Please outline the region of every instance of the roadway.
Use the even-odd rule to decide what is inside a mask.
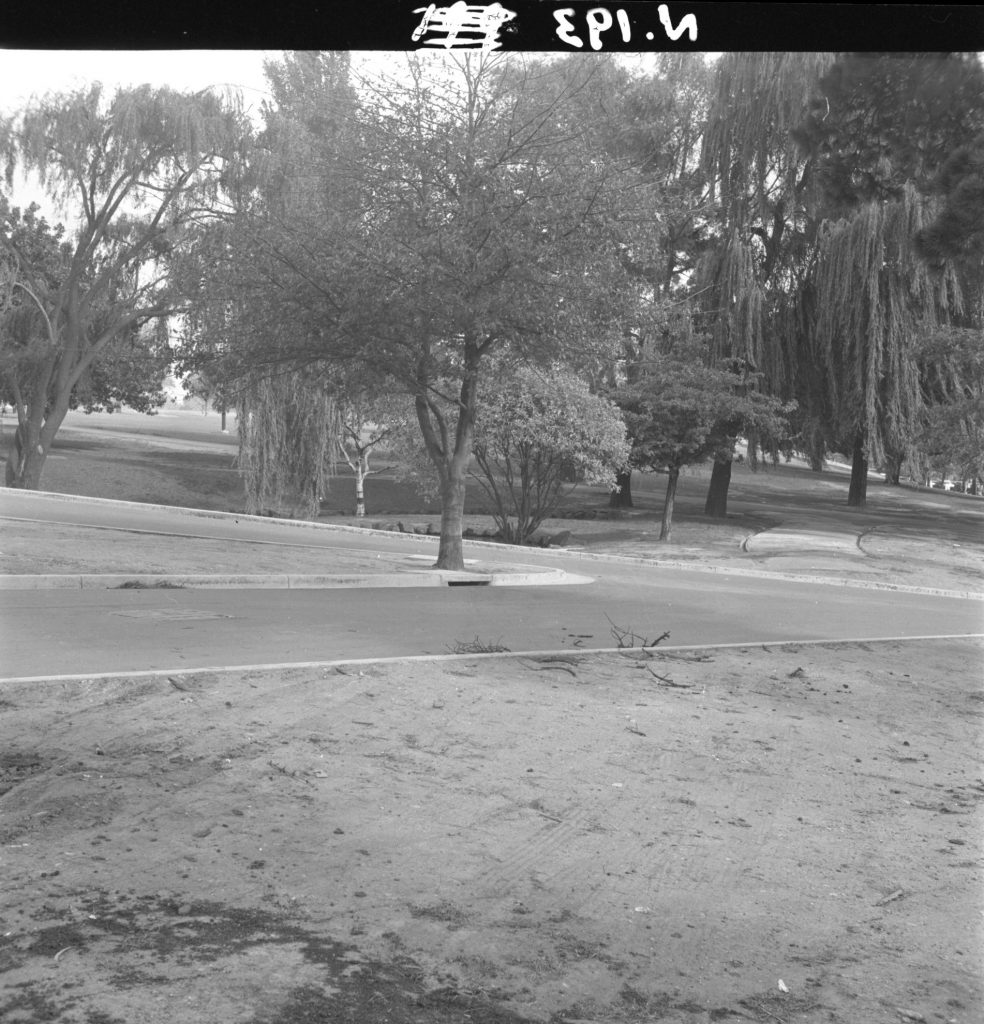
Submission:
[[[0,678],[181,670],[449,653],[459,644],[477,639],[516,651],[612,648],[612,624],[651,640],[668,631],[664,646],[968,635],[984,633],[984,602],[931,594],[900,592],[603,560],[577,560],[561,552],[522,551],[522,561],[590,576],[591,583],[567,586],[330,589],[24,590],[0,592]],[[424,541],[321,528],[301,528],[239,517],[202,517],[144,508],[138,516],[140,529],[230,539],[368,550],[395,557],[433,549]],[[133,508],[19,495],[13,501],[0,500],[0,514],[132,529],[136,525]],[[516,552],[466,543],[466,557],[480,557],[484,567],[516,563]]]

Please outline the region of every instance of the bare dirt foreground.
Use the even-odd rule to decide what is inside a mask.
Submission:
[[[0,848],[3,889],[0,934],[0,1017],[5,1023],[46,1021],[86,1024],[249,1024],[572,1021],[665,1022],[978,1022],[983,1019],[982,957],[982,643],[977,640],[726,650],[444,660],[243,673],[4,685],[0,694]]]

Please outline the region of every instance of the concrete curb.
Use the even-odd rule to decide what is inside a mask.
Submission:
[[[538,572],[458,572],[439,570],[367,574],[230,574],[196,575],[174,574],[29,574],[0,576],[0,590],[187,589],[273,589],[286,590],[309,589],[408,588],[443,586],[474,586],[575,585],[593,582],[593,578],[549,569]]]

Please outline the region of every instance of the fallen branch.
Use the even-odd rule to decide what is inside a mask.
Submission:
[[[447,647],[446,650],[452,654],[473,654],[504,653],[509,652],[510,649],[498,642],[487,642],[482,640],[476,636],[472,642],[455,641],[454,647]]]
[[[284,766],[277,763],[271,760],[267,763],[273,768],[282,774],[290,778],[297,779],[314,788],[314,784],[308,779],[294,771],[288,769]]]
[[[564,671],[568,673],[573,677],[577,678],[577,672],[573,669],[564,665],[544,665],[540,666],[530,666],[538,671],[555,670]]]
[[[562,656],[551,656],[553,657],[525,659],[524,664],[529,669],[538,671],[551,670],[558,670],[567,672],[574,677],[577,678],[577,671],[571,666],[577,663],[575,659],[571,658],[569,659]]]
[[[665,685],[671,687],[685,689],[693,688],[691,684],[680,684],[676,683],[670,678],[659,675],[649,664],[644,666],[651,674],[651,675]]]
[[[616,625],[607,614],[605,616],[610,625],[610,634],[616,642],[618,649],[630,649],[635,647],[638,640],[642,649],[646,649],[655,647],[664,640],[669,638],[670,634],[668,630],[654,640],[636,633],[630,629],[624,629]]]

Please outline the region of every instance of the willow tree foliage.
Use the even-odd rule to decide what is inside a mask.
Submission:
[[[816,221],[815,194],[809,164],[792,132],[808,117],[820,77],[833,61],[833,55],[822,53],[735,53],[722,55],[717,64],[716,87],[704,134],[701,162],[716,209],[711,239],[694,282],[702,307],[701,328],[709,334],[711,359],[734,359],[757,369],[766,392],[799,402],[798,417],[805,435],[813,437],[823,413],[810,387],[811,369],[801,365],[796,331],[801,324],[785,314],[800,288]],[[715,461],[705,509],[709,515],[725,515],[732,454],[724,451]]]
[[[147,86],[122,90],[107,98],[98,84],[71,93],[47,96],[0,123],[0,145],[8,187],[20,169],[65,211],[70,226],[65,233],[62,262],[55,272],[8,220],[0,234],[0,253],[16,270],[38,312],[33,346],[42,358],[4,360],[4,390],[13,396],[18,419],[14,449],[7,461],[9,485],[38,488],[46,456],[69,408],[80,399],[80,391],[109,372],[108,359],[127,360],[127,346],[164,345],[163,321],[184,307],[184,297],[173,289],[170,273],[174,257],[186,242],[189,227],[209,215],[219,197],[223,172],[238,158],[243,125],[238,111],[210,92],[187,95]],[[146,329],[158,324],[158,333]]]
[[[314,513],[316,498],[327,496],[326,466],[339,454],[346,408],[342,386],[348,376],[336,370],[326,374],[316,347],[333,328],[340,300],[334,282],[338,275],[335,225],[346,216],[358,179],[349,166],[339,169],[340,155],[346,151],[355,108],[348,53],[299,52],[264,64],[272,100],[263,104],[259,129],[244,139],[245,158],[226,179],[226,215],[202,226],[187,257],[179,264],[181,284],[189,300],[179,358],[181,370],[229,404],[250,412],[249,429],[239,428],[240,465],[252,506]],[[313,436],[316,429],[332,430],[332,436]],[[264,437],[266,423],[273,440]],[[296,415],[286,407],[293,401]]]
[[[326,494],[337,460],[337,440],[341,427],[338,407],[327,389],[313,388],[303,370],[260,376],[241,385],[237,393],[237,419],[240,437],[239,468],[245,483],[248,512],[285,514],[289,516],[316,517],[322,496]]]
[[[924,338],[918,354],[925,406],[915,440],[920,478],[930,478],[934,475],[969,481],[974,492],[978,492],[980,481],[984,480],[984,333],[979,326],[969,328],[944,325]]]
[[[984,477],[984,132],[951,153],[933,182],[932,193],[940,202],[935,219],[918,233],[915,240],[917,252],[935,272],[944,273],[948,267],[958,275],[964,295],[963,315],[951,317],[951,324],[927,336],[918,355],[926,410],[915,443],[921,469],[969,480],[976,494]]]
[[[918,342],[939,323],[965,324],[971,312],[962,294],[970,278],[982,278],[979,269],[968,275],[958,260],[945,257],[940,247],[940,183],[953,152],[979,135],[984,124],[984,68],[976,54],[866,54],[842,56],[820,82],[821,97],[797,134],[813,165],[821,206],[826,214],[804,295],[813,329],[812,353],[820,358],[832,434],[854,453],[849,505],[864,505],[868,462],[883,463],[889,481],[898,482],[901,467],[911,456],[924,405]],[[924,259],[927,240],[936,257]]]
[[[522,366],[510,372],[497,373],[483,385],[474,448],[475,466],[470,473],[486,494],[500,537],[511,543],[524,544],[579,482],[601,483],[616,487],[616,471],[627,463],[629,451],[624,422],[616,404],[592,392],[578,376],[557,366],[550,371]]]
[[[816,313],[813,338],[818,362],[825,367],[834,429],[854,442],[855,469],[848,503],[864,505],[868,462],[910,450],[923,406],[918,354],[921,339],[953,310],[959,311],[961,303],[957,279],[952,273],[935,274],[915,253],[914,239],[926,222],[925,203],[910,185],[897,202],[869,202],[849,218],[825,225],[819,239],[814,285]]]

